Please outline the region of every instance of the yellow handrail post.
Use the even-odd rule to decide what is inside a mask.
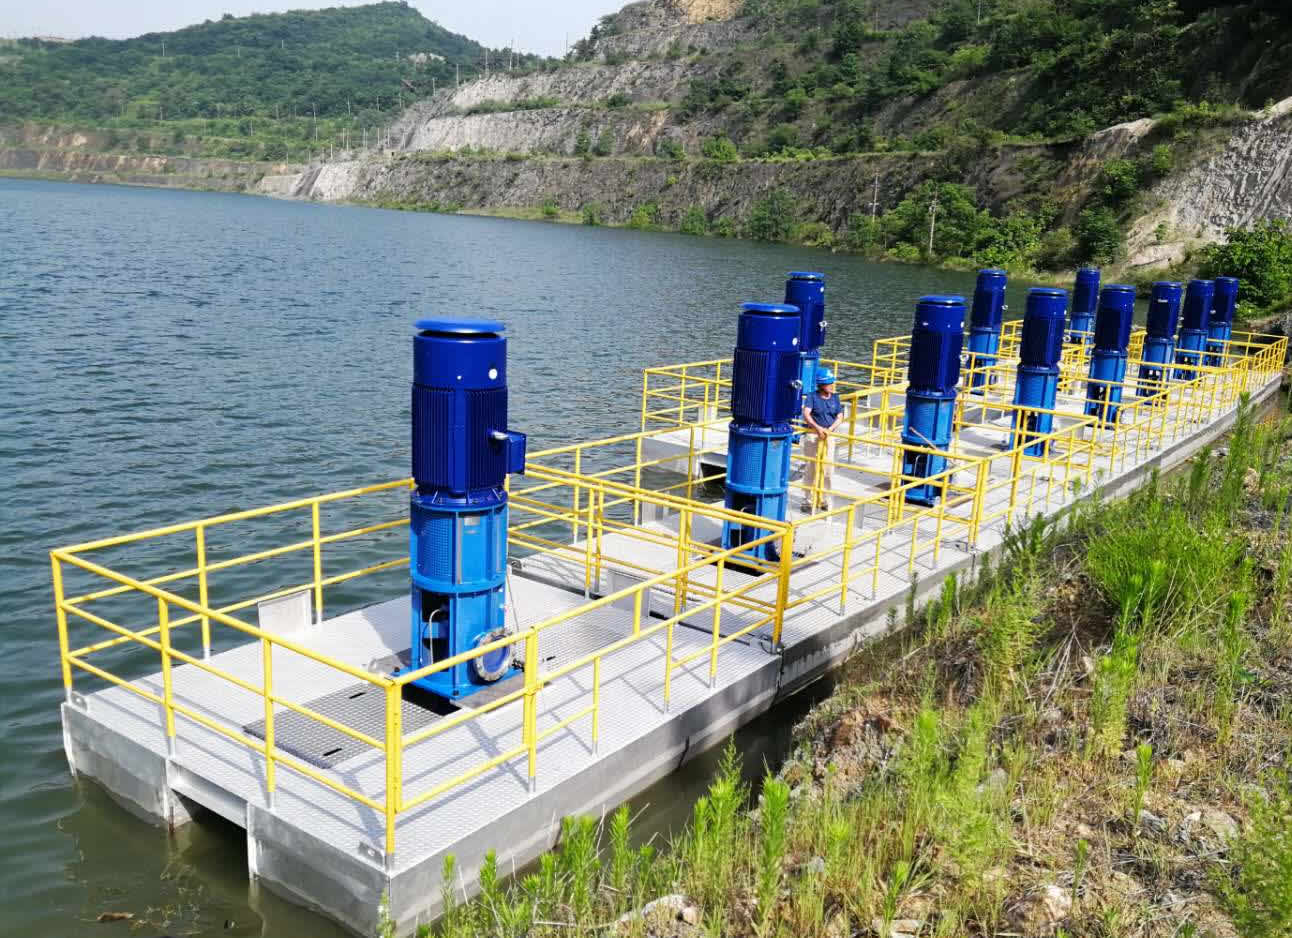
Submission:
[[[261,641],[263,680],[263,696],[265,727],[264,734],[264,748],[266,759],[266,789],[268,806],[272,811],[275,803],[276,779],[274,713],[274,699],[272,673],[272,643],[266,635]]]
[[[584,540],[585,544],[585,583],[584,595],[587,599],[591,595],[593,580],[593,519],[596,495],[596,490],[590,488],[588,493]],[[598,590],[600,585],[598,581]]]
[[[176,752],[173,689],[171,663],[170,634],[168,604],[164,598],[158,597],[158,618],[162,662],[163,694],[166,722],[167,748],[169,756],[174,756]]]
[[[593,693],[592,716],[592,748],[594,756],[598,753],[599,747],[600,701],[601,671],[601,655],[593,659]]]
[[[716,685],[717,669],[717,660],[720,632],[720,621],[722,606],[722,601],[714,602],[712,613],[712,639],[710,652],[709,685],[711,689]],[[715,593],[715,598],[721,601],[723,589],[723,581],[725,565],[725,558],[720,558],[717,563]]]
[[[66,611],[64,607],[64,595],[61,564],[57,555],[51,552],[51,570],[54,595],[62,677],[66,698],[70,698],[73,691],[73,681],[71,665],[69,659],[69,642]]]
[[[691,510],[683,508],[679,516],[679,532],[676,564],[678,572],[674,579],[674,616],[679,615],[684,607],[686,594],[689,589],[689,579],[685,572],[690,552]]]
[[[640,430],[645,433],[646,427],[647,402],[649,395],[649,381],[650,369],[643,369]]]
[[[581,487],[576,483],[573,487],[573,501],[571,517],[572,533],[572,544],[578,541],[578,519],[581,506]],[[574,476],[581,476],[581,466],[582,446],[577,446],[574,452]]]
[[[537,753],[536,704],[538,661],[538,633],[531,628],[525,638],[524,682],[525,691],[523,740],[527,748],[527,768],[530,794],[537,792],[536,763]]]
[[[664,684],[663,693],[664,711],[669,713],[671,700],[671,677],[673,666],[674,631],[676,619],[676,615],[667,621],[665,632],[666,638],[664,661]]]
[[[846,526],[843,550],[840,595],[840,610],[842,614],[846,610],[846,606],[853,539],[856,503],[849,506],[845,516]]]
[[[314,591],[315,623],[323,622],[322,563],[321,559],[320,522],[320,503],[316,498],[311,505],[312,523],[314,583]]]
[[[199,593],[199,603],[204,609],[209,607],[208,583],[206,563],[205,525],[198,524],[195,529]],[[207,659],[210,655],[210,615],[202,614],[201,619],[201,635],[203,654],[203,658]]]
[[[385,851],[388,863],[394,860],[397,815],[401,807],[402,797],[402,686],[392,681],[386,687],[386,731],[385,744],[386,776],[385,811],[386,833]]]
[[[640,635],[642,611],[642,601],[643,591],[639,588],[634,594],[633,617],[633,636]]]
[[[789,586],[793,559],[793,526],[784,530],[780,545],[780,569],[778,575],[777,596],[773,622],[772,640],[773,648],[778,648],[780,644],[784,618],[788,603]]]

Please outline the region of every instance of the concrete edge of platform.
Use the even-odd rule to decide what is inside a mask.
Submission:
[[[391,892],[391,878],[382,863],[361,853],[357,836],[354,853],[348,853],[258,805],[248,804],[245,822],[249,875],[270,891],[342,924],[364,936],[376,935],[380,902]]]
[[[444,849],[394,873],[390,891],[391,912],[398,924],[398,934],[410,933],[422,922],[433,921],[441,909],[440,874],[445,854],[453,854],[459,875],[458,901],[478,893],[478,873],[489,849],[495,850],[499,869],[508,873],[522,868],[556,845],[563,816],[603,814],[725,738],[731,732],[771,707],[775,697],[780,658],[768,656],[766,664],[721,688],[699,704],[678,712],[647,734],[620,749],[602,756],[598,761],[547,790],[541,786],[533,798],[491,822],[485,830],[472,833]]]
[[[91,778],[129,812],[151,824],[173,830],[191,820],[192,814],[183,799],[172,791],[168,783],[167,758],[129,738],[74,704],[63,702],[61,709],[65,750],[73,776]]]

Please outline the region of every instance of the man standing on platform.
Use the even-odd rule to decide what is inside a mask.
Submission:
[[[812,481],[807,498],[802,507],[803,511],[811,511],[813,507],[824,510],[828,508],[828,492],[832,485],[832,465],[834,458],[834,432],[843,420],[842,404],[835,392],[835,376],[829,368],[823,368],[817,375],[817,390],[804,398],[803,417],[808,429],[804,437],[804,451]]]

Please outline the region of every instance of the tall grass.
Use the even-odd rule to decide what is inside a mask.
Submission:
[[[1061,528],[1038,522],[1009,533],[997,568],[982,557],[975,580],[945,580],[940,596],[922,611],[915,608],[916,582],[905,598],[905,618],[927,626],[901,656],[848,677],[808,721],[801,747],[782,777],[767,777],[754,812],[736,748],[728,745],[708,792],[694,804],[689,825],[665,850],[632,846],[631,819],[625,806],[604,820],[566,820],[558,847],[519,883],[501,887],[492,857],[481,868],[479,898],[466,906],[454,904],[456,866],[445,864],[443,936],[578,936],[649,931],[634,911],[665,893],[682,893],[699,905],[704,935],[887,935],[900,917],[921,918],[924,936],[1021,933],[1011,915],[1041,882],[1071,890],[1073,906],[1061,928],[1070,935],[1141,934],[1143,894],[1129,899],[1106,895],[1112,869],[1149,880],[1206,881],[1207,875],[1183,864],[1220,864],[1216,855],[1181,857],[1179,843],[1147,833],[1137,822],[1158,771],[1186,745],[1206,754],[1187,771],[1200,775],[1197,790],[1234,791],[1242,765],[1266,761],[1247,752],[1256,725],[1283,729],[1260,753],[1292,752],[1290,706],[1261,719],[1251,687],[1278,687],[1257,675],[1267,661],[1287,652],[1292,614],[1292,543],[1280,540],[1287,497],[1268,493],[1292,485],[1282,454],[1292,426],[1260,427],[1245,412],[1222,460],[1204,453],[1178,481],[1155,479],[1126,501],[1083,503]],[[1270,938],[1292,928],[1292,796],[1284,775],[1250,803],[1250,818],[1212,881],[1240,935]],[[1246,520],[1263,511],[1261,557],[1255,557]],[[1181,918],[1162,934],[1187,935],[1191,926]],[[1083,837],[1072,833],[1077,818],[1091,826]],[[1111,759],[1133,745],[1134,760]],[[1242,726],[1243,745],[1226,745]],[[1252,620],[1268,609],[1266,630]]]

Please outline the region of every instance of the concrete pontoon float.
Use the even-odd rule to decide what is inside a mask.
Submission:
[[[619,437],[536,451],[506,427],[505,352],[500,323],[419,323],[415,374],[414,477],[53,549],[51,557],[62,679],[64,744],[73,772],[93,778],[139,815],[176,827],[203,807],[244,828],[252,879],[363,934],[372,934],[383,895],[402,935],[436,916],[444,856],[454,854],[467,890],[488,849],[505,868],[518,867],[552,846],[562,816],[610,809],[833,667],[887,627],[888,611],[938,589],[943,578],[1001,546],[1008,525],[1059,512],[1095,492],[1117,494],[1186,459],[1229,428],[1244,395],[1257,402],[1277,392],[1287,339],[1234,331],[1207,346],[1210,363],[1190,359],[1187,378],[1142,357],[1145,333],[1066,343],[1068,326],[1043,295],[1025,322],[966,316],[959,298],[929,298],[919,308],[940,315],[937,336],[879,340],[865,364],[814,355],[809,370],[794,353],[770,373],[784,380],[831,368],[846,406],[827,489],[784,423],[783,388],[737,402],[733,424],[732,397],[760,391],[757,364],[785,338],[771,322],[753,322],[737,357],[646,370],[639,429]],[[788,473],[743,464],[730,475],[757,482],[727,493],[729,439],[736,459],[776,459],[789,447]],[[958,329],[997,328],[1000,336],[976,339],[962,368]],[[1106,390],[1128,373],[1134,382],[1109,413]],[[1090,372],[1093,352],[1119,359],[1110,376]],[[920,406],[935,402],[935,433],[920,431]]]

